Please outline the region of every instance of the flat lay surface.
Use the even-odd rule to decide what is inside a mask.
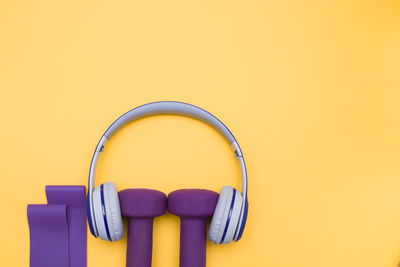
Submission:
[[[100,136],[114,120],[130,109],[152,101],[168,100],[183,101],[203,108],[215,115],[232,131],[241,146],[248,167],[250,208],[246,229],[240,242],[218,246],[207,242],[207,266],[334,267],[338,266],[395,267],[400,259],[400,3],[396,1],[242,1],[18,1],[2,0],[0,5],[0,177],[2,184],[0,188],[1,266],[29,266],[29,230],[27,220],[27,204],[46,204],[45,185],[86,185],[91,157]],[[201,188],[219,192],[224,184],[240,188],[239,168],[231,149],[222,136],[206,124],[189,118],[166,115],[138,120],[119,131],[108,144],[100,160],[96,184],[114,181],[119,190],[130,188],[149,188],[168,193],[183,188]],[[178,266],[180,218],[169,213],[154,219],[153,248],[153,267]],[[88,266],[125,266],[127,239],[113,243],[95,239],[88,232]]]

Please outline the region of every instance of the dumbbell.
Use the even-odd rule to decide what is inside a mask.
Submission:
[[[213,191],[198,189],[183,189],[172,192],[168,195],[168,211],[173,214],[179,216],[181,220],[180,241],[180,267],[205,267],[206,263],[206,248],[207,240],[206,225],[207,221],[213,214],[216,207],[219,195]]]
[[[127,217],[128,221],[128,239],[126,259],[126,267],[151,267],[152,255],[153,223],[153,218],[163,215],[166,211],[166,195],[163,193],[155,190],[147,189],[127,189],[119,192],[119,197],[122,216]]]

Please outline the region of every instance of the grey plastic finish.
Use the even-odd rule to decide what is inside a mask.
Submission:
[[[141,118],[153,115],[169,115],[180,115],[194,118],[202,121],[208,124],[220,132],[223,137],[231,144],[235,141],[234,137],[227,127],[219,120],[214,116],[208,112],[198,107],[188,104],[180,102],[165,101],[161,102],[156,102],[143,105],[133,109],[124,114],[115,121],[107,130],[103,135],[109,140],[119,129],[133,121]]]

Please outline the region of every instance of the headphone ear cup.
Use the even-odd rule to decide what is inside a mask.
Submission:
[[[237,226],[239,219],[241,210],[242,198],[241,194],[235,189],[230,186],[224,186],[221,191],[213,217],[210,225],[208,234],[210,241],[216,244],[225,244],[231,242],[236,232]]]
[[[109,182],[96,187],[93,193],[93,206],[94,212],[95,222],[98,232],[100,238],[107,241],[116,241],[121,239],[123,235],[124,231],[124,227],[120,210],[120,206],[119,201],[117,190],[115,184]]]
[[[106,216],[108,224],[110,237],[111,237],[111,241],[117,241],[123,238],[124,232],[124,226],[121,213],[118,192],[115,184],[111,182],[104,183],[104,199],[106,212]]]

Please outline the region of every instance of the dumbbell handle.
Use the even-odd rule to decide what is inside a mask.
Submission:
[[[206,224],[207,218],[197,217],[196,218],[190,217],[182,217],[181,220],[180,247],[180,267],[206,267],[206,244],[207,240],[206,233]]]
[[[128,239],[126,261],[126,267],[151,267],[152,257],[152,250],[153,228],[153,218],[128,218]]]

